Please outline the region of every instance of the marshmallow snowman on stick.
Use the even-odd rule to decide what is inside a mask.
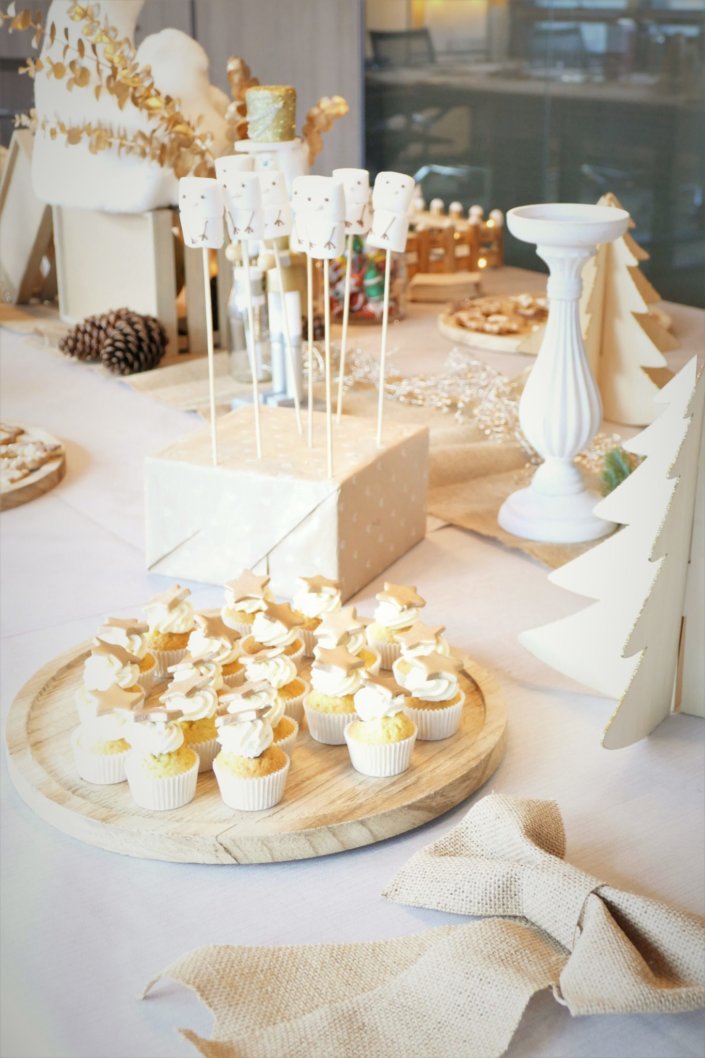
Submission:
[[[181,226],[186,246],[202,250],[203,277],[205,298],[206,329],[212,458],[214,466],[218,464],[217,436],[215,406],[214,355],[212,306],[210,280],[209,257],[208,251],[212,248],[217,249],[223,245],[224,237],[223,219],[224,203],[222,188],[217,180],[203,177],[183,177],[179,182],[179,209]]]
[[[258,170],[262,207],[263,229],[263,239],[269,240],[274,256],[280,292],[282,320],[290,375],[292,381],[296,421],[299,434],[303,432],[300,406],[299,389],[290,334],[289,318],[286,306],[286,295],[278,246],[276,240],[281,237],[292,235],[293,217],[284,176],[280,171],[273,169]]]
[[[383,171],[378,174],[375,180],[373,192],[373,215],[372,228],[368,238],[369,245],[386,251],[381,345],[380,354],[377,429],[377,445],[381,446],[382,440],[384,393],[391,271],[391,252],[405,252],[409,225],[409,213],[415,185],[412,177],[392,171]]]
[[[309,323],[308,328],[308,441],[312,444],[313,379],[312,358],[313,311],[312,306],[312,278],[311,259],[329,261],[342,255],[344,247],[345,204],[342,184],[331,177],[315,176],[299,176],[294,181],[292,191],[292,202],[295,218],[296,240],[299,246],[303,244],[307,254],[308,304]],[[326,426],[327,465],[329,478],[333,476],[332,407],[330,356],[330,304],[329,271],[327,266],[323,269],[324,285]]]
[[[225,204],[225,216],[228,234],[233,252],[238,245],[234,240],[233,232],[234,218],[230,208],[230,200],[235,188],[235,183],[242,172],[251,172],[254,167],[254,161],[250,155],[230,155],[215,159],[216,178],[220,184],[223,192]],[[236,254],[233,253],[231,259],[233,264],[236,264]]]
[[[349,168],[333,169],[333,178],[340,181],[343,186],[345,206],[346,260],[343,301],[343,315],[336,415],[336,422],[340,423],[342,412],[344,378],[350,305],[350,287],[353,250],[353,240],[355,235],[364,236],[368,233],[371,223],[369,172],[363,169]]]
[[[248,271],[245,287],[248,318],[248,340],[251,374],[256,449],[258,458],[262,456],[259,391],[257,373],[253,304],[251,286],[249,279],[249,257],[248,244],[250,240],[261,240],[264,232],[264,223],[259,175],[255,172],[228,166],[229,174],[226,180],[225,199],[229,231],[232,241],[241,244],[243,264]],[[241,160],[234,155],[233,160]],[[230,161],[229,157],[220,161]]]

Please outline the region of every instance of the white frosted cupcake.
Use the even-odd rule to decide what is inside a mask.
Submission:
[[[148,624],[135,618],[123,618],[107,617],[96,635],[98,639],[121,647],[129,654],[137,659],[140,671],[138,682],[145,692],[149,692],[157,678],[157,670],[156,659],[149,649],[149,629]]]
[[[211,770],[213,760],[218,750],[215,721],[219,706],[219,697],[216,688],[206,675],[195,675],[184,678],[175,679],[162,696],[160,700],[168,711],[177,711],[181,714],[178,722],[183,732],[185,745],[195,750],[199,757],[199,773]]]
[[[409,695],[405,704],[405,711],[417,726],[419,740],[438,740],[450,737],[456,733],[460,724],[465,697],[458,680],[458,664],[453,658],[440,654],[432,654],[410,657],[401,657],[394,662],[393,670],[396,681]]]
[[[263,710],[262,717],[271,724],[273,735],[273,745],[278,746],[290,756],[299,730],[299,725],[295,719],[285,714],[285,704],[275,688],[265,680],[247,680],[238,687],[228,691],[220,697],[220,710],[235,714],[250,709]]]
[[[150,647],[156,659],[158,676],[165,675],[169,667],[176,664],[185,655],[189,637],[194,627],[193,609],[189,600],[190,590],[176,585],[174,587],[153,597],[144,607],[149,627],[149,635]]]
[[[237,681],[243,670],[240,658],[241,653],[240,634],[226,625],[220,616],[197,612],[194,616],[195,628],[188,640],[188,652],[195,662],[215,662],[219,666],[223,680],[227,684]]]
[[[125,764],[130,748],[124,736],[128,718],[134,709],[138,709],[144,701],[144,693],[139,689],[127,692],[113,685],[107,691],[89,691],[84,688],[78,699],[80,723],[73,733],[71,742],[75,765],[79,775],[85,781],[99,785],[115,784],[126,780]]]
[[[362,774],[373,777],[387,777],[399,774],[409,768],[417,733],[416,724],[404,713],[404,695],[399,693],[399,688],[390,676],[365,676],[363,685],[355,695],[355,706],[358,717],[345,728],[345,738],[353,767]]]
[[[436,654],[448,657],[451,653],[449,644],[442,634],[445,630],[444,625],[430,626],[418,620],[408,631],[399,633],[397,637],[400,647],[402,657],[417,657]]]
[[[270,580],[269,576],[259,576],[245,568],[236,579],[225,582],[225,602],[221,610],[222,619],[226,626],[244,636],[251,632],[255,614],[265,609],[268,604],[276,601],[268,586]]]
[[[246,811],[261,811],[272,807],[282,799],[290,766],[289,757],[281,748],[274,745],[272,726],[264,716],[266,709],[247,708],[238,713],[218,716],[218,739],[222,749],[215,759],[213,767],[223,801],[231,808]]]
[[[303,699],[309,688],[308,683],[299,676],[296,664],[290,655],[286,654],[282,646],[261,651],[255,655],[243,654],[246,676],[249,681],[255,682],[264,681],[274,689],[284,705],[284,712],[299,723],[303,716]]]
[[[333,649],[338,646],[344,647],[348,652],[362,659],[365,670],[374,674],[378,673],[381,665],[381,656],[379,651],[369,645],[365,635],[366,621],[358,616],[355,608],[350,606],[341,608],[323,616],[315,632],[316,644],[326,649]]]
[[[123,690],[135,690],[140,688],[140,667],[138,659],[119,646],[98,639],[93,642],[90,655],[86,659],[83,670],[83,685],[89,691],[106,691],[115,686]]]
[[[131,747],[124,766],[132,798],[142,808],[158,811],[172,810],[191,802],[195,796],[200,759],[194,749],[184,744],[184,733],[178,722],[179,710],[153,709],[137,714],[126,728],[125,735]]]
[[[292,599],[292,608],[302,621],[300,632],[304,641],[304,652],[306,657],[312,657],[316,641],[315,633],[324,616],[340,609],[342,602],[339,582],[320,576],[298,577],[300,586]]]
[[[369,645],[378,650],[381,655],[381,667],[389,670],[401,651],[398,636],[407,631],[419,620],[419,611],[425,604],[425,600],[419,595],[414,587],[406,586],[385,582],[383,591],[376,595],[377,602],[372,623],[367,626],[366,635]]]
[[[256,613],[253,621],[251,634],[243,638],[242,643],[243,661],[246,665],[246,655],[253,655],[268,650],[282,650],[297,663],[304,654],[304,645],[300,630],[300,618],[295,614],[290,605],[273,603],[268,605],[266,610]]]
[[[351,654],[342,646],[330,650],[317,646],[315,660],[311,667],[311,689],[304,699],[304,709],[309,732],[316,741],[330,745],[343,745],[345,727],[355,716],[354,696],[362,684],[363,660]]]

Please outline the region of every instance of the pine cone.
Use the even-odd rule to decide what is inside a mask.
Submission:
[[[96,362],[100,360],[101,349],[108,334],[118,322],[132,315],[131,310],[124,307],[101,314],[90,316],[74,326],[59,342],[59,349],[66,355],[87,362]]]
[[[128,317],[118,320],[106,338],[101,350],[100,357],[103,364],[114,373],[126,375],[149,370],[157,366],[164,354],[167,343],[166,332],[160,322],[154,317],[130,313]]]

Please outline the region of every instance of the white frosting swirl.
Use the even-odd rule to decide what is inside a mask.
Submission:
[[[238,611],[250,614],[255,614],[262,611],[266,608],[267,603],[275,601],[272,592],[267,588],[264,589],[262,597],[258,596],[244,596],[238,599],[231,589],[225,588],[225,597],[226,601],[221,613],[222,618],[227,625],[226,612],[230,612],[231,618]]]
[[[323,587],[318,591],[312,591],[307,587],[302,587],[293,596],[292,602],[293,608],[308,618],[319,618],[326,613],[334,611],[341,607],[342,602],[340,589],[331,587]]]
[[[123,689],[135,686],[140,674],[139,665],[133,662],[122,663],[117,657],[107,654],[91,654],[85,661],[83,678],[85,687],[89,690],[105,691],[115,685]]]
[[[141,756],[158,755],[176,752],[184,743],[184,732],[177,722],[160,720],[155,722],[149,721],[134,722],[126,726],[123,736],[130,744],[135,752]]]
[[[218,695],[216,689],[212,686],[205,686],[187,695],[170,688],[161,699],[168,709],[179,709],[184,714],[183,719],[187,721],[195,721],[213,717],[216,713],[218,705]]]
[[[80,727],[80,741],[85,745],[105,742],[116,741],[125,737],[126,718],[114,713],[108,713],[98,716],[93,716],[82,721]]]
[[[343,645],[348,652],[357,656],[366,645],[366,639],[364,631],[357,631],[349,634]],[[317,628],[316,633],[316,643],[326,649],[334,649],[337,644],[335,637],[332,633],[326,635],[325,628],[321,633]]]
[[[160,602],[150,602],[145,605],[145,610],[150,632],[172,633],[183,634],[191,631],[193,627],[193,608],[187,598],[170,608]]]
[[[249,758],[259,757],[273,742],[272,724],[266,719],[260,719],[238,723],[222,725],[218,730],[217,738],[225,753],[230,753]]]
[[[393,630],[409,627],[419,620],[419,610],[415,607],[404,607],[396,601],[388,600],[378,601],[374,614],[374,620],[383,627]]]
[[[403,710],[403,696],[394,694],[390,689],[375,683],[364,683],[354,696],[354,702],[357,715],[364,721],[370,721],[393,716],[397,714]]]
[[[297,632],[295,628],[289,629],[280,621],[263,612],[258,612],[255,616],[252,628],[253,635],[258,642],[267,647],[284,647],[294,642],[297,637]]]
[[[359,690],[362,680],[360,669],[354,669],[348,673],[334,666],[328,667],[319,666],[314,663],[311,668],[311,683],[314,690],[318,693],[334,697],[344,697],[353,695]]]
[[[135,633],[128,634],[124,628],[109,626],[105,626],[100,628],[98,635],[100,639],[107,643],[121,647],[138,660],[142,660],[148,651],[147,634]]]
[[[256,690],[251,689],[245,698],[238,690],[229,692],[229,698],[232,693],[232,701],[227,704],[227,712],[237,712],[240,707],[243,706],[249,709],[271,708],[276,698],[275,691],[270,685]],[[233,706],[238,706],[234,710]]]
[[[435,653],[445,656],[450,656],[450,645],[444,637],[439,635],[438,637],[424,640],[411,647],[406,647],[402,645],[401,649],[403,657],[408,658],[426,656]]]
[[[283,653],[272,657],[243,657],[247,679],[253,682],[263,680],[269,683],[273,688],[280,689],[294,680],[297,674],[297,668],[295,662],[287,655]]]
[[[450,701],[459,693],[459,684],[457,674],[451,671],[440,673],[432,678],[428,677],[425,668],[413,658],[403,657],[397,659],[393,664],[393,673],[396,680],[402,687],[415,697],[422,700],[432,702]]]
[[[216,661],[206,660],[195,660],[191,658],[185,658],[176,666],[172,675],[174,684],[199,676],[208,678],[210,686],[217,691],[222,689],[225,685],[220,664]]]
[[[273,729],[275,729],[285,714],[286,702],[284,698],[279,695],[277,695],[265,718],[271,725]]]
[[[188,644],[188,649],[192,657],[197,660],[205,660],[218,662],[221,666],[230,664],[236,660],[239,655],[239,646],[226,636],[207,636],[202,628],[196,627],[189,637]]]

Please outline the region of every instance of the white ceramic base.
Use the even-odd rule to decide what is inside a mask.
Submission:
[[[499,525],[508,532],[525,539],[557,543],[575,543],[597,539],[610,533],[614,528],[614,524],[596,516],[592,511],[602,497],[596,492],[585,490],[565,496],[546,494],[530,486],[512,493],[500,508],[498,519]]]

